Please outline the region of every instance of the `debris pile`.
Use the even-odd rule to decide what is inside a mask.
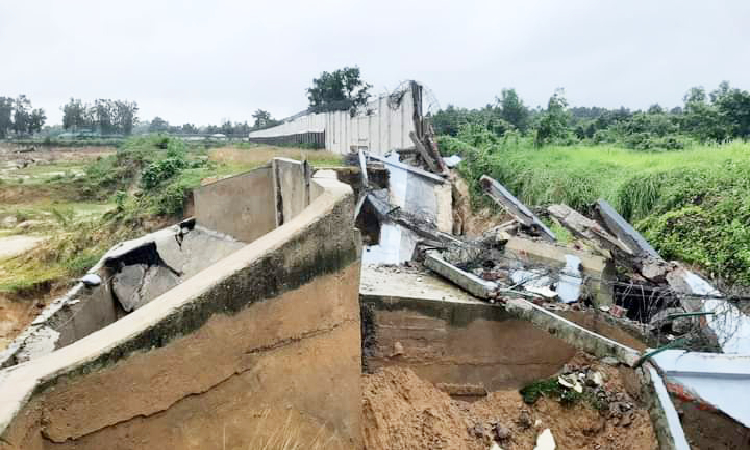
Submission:
[[[456,228],[452,209],[459,203],[452,185],[456,177],[433,148],[434,141],[428,133],[421,138],[413,134],[414,152],[403,151],[381,158],[360,152],[358,160],[363,176],[356,222],[364,232],[367,245],[363,257],[365,263],[398,265],[407,262],[418,263],[477,297],[493,303],[521,298],[553,310],[591,310],[604,313],[612,319],[626,322],[643,334],[651,333],[651,342],[662,344],[678,340],[700,341],[704,349],[731,351],[726,345],[730,333],[712,325],[712,316],[723,310],[738,313],[717,290],[699,276],[678,262],[668,262],[621,216],[603,199],[590,208],[592,218],[585,216],[567,205],[554,205],[532,211],[497,181],[485,175],[479,180],[484,192],[505,210],[510,220],[487,230],[477,238],[451,234]],[[366,175],[369,167],[389,172],[389,186],[370,185]],[[575,242],[563,245],[542,218],[568,229]],[[745,323],[744,314],[734,314],[736,322]],[[740,345],[736,339],[732,347]]]
[[[647,412],[631,399],[625,391],[617,370],[610,367],[603,370],[598,366],[591,372],[600,371],[606,380],[600,388],[613,399],[606,408],[597,409],[594,403],[584,400],[565,404],[553,398],[542,396],[532,404],[526,403],[518,391],[495,391],[474,402],[456,400],[420,378],[408,369],[392,367],[384,368],[375,374],[363,374],[363,436],[368,450],[425,448],[477,450],[498,449],[506,450],[567,448],[648,449],[657,448],[655,435]],[[626,405],[629,409],[620,415],[610,415],[609,406],[625,409]]]
[[[484,193],[505,211],[508,221],[488,227],[473,236],[466,236],[468,201],[464,183],[452,169],[461,159],[452,157],[447,165],[426,134],[411,134],[415,148],[397,150],[384,157],[359,152],[357,160],[362,176],[355,222],[363,234],[363,264],[401,270],[433,272],[482,301],[505,305],[505,310],[531,320],[526,311],[534,311],[534,324],[558,334],[562,325],[568,338],[583,344],[575,346],[597,354],[600,344],[621,363],[633,367],[644,366],[651,379],[660,377],[648,360],[670,348],[686,348],[695,351],[750,354],[750,319],[728,298],[683,263],[665,260],[611,205],[601,199],[581,212],[563,204],[529,209],[496,180],[484,175],[479,180]],[[586,366],[568,368],[548,384],[558,394],[555,399],[544,396],[533,403],[535,408],[585,398],[606,423],[582,434],[590,436],[606,428],[611,436],[650,421],[623,389],[611,389],[606,374]],[[562,443],[568,433],[537,426],[522,417],[514,422],[494,420],[470,421],[467,432],[482,445],[458,444],[455,436],[438,436],[435,441],[412,442],[415,447],[446,448],[581,448]],[[435,427],[444,420],[455,421],[454,411],[446,406],[440,413],[429,409],[415,411],[414,428]],[[690,384],[667,370],[668,392],[674,395]],[[722,412],[732,411],[732,400],[722,397],[714,404],[703,398],[693,402],[698,405],[708,404]],[[645,448],[611,439],[597,443],[596,448]],[[675,412],[670,420],[669,434],[675,439],[682,438]],[[527,430],[534,430],[523,446],[515,446],[513,437]],[[367,173],[387,173],[385,182],[371,183]],[[660,398],[659,403],[666,411],[673,407],[668,398]],[[463,386],[441,386],[448,392],[461,391]],[[558,238],[554,230],[566,229],[566,239]],[[491,393],[472,407],[493,397]],[[461,412],[471,409],[459,404]],[[367,448],[386,448],[374,444]],[[592,316],[593,327],[586,325]]]

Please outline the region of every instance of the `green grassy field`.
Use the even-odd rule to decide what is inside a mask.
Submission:
[[[585,213],[598,198],[604,198],[639,229],[664,257],[698,265],[708,274],[731,283],[737,282],[750,286],[750,143],[734,143],[721,146],[697,146],[682,150],[650,152],[607,146],[544,147],[492,146],[473,148],[454,138],[440,138],[444,153],[460,153],[465,159],[460,168],[475,189],[478,177],[485,174],[497,179],[528,205],[546,205],[563,202]]]

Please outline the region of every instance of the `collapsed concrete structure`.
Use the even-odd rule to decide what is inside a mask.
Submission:
[[[0,358],[0,449],[205,447],[251,448],[268,429],[259,420],[294,421],[304,441],[325,434],[328,448],[362,448],[359,374],[389,367],[407,368],[456,398],[475,399],[495,390],[515,389],[557,376],[562,389],[577,389],[585,382],[618,417],[616,427],[626,427],[636,401],[649,414],[660,449],[688,449],[690,442],[720,442],[724,449],[747,442],[747,410],[725,391],[742,387],[748,373],[746,358],[719,354],[652,352],[648,324],[626,319],[628,294],[619,291],[616,264],[651,282],[643,290],[663,282],[685,296],[692,313],[712,313],[729,304],[704,280],[678,265],[666,262],[606,203],[597,204],[598,220],[588,219],[562,204],[548,207],[548,214],[580,238],[581,247],[564,246],[538,216],[493,179],[482,179],[487,192],[513,219],[472,238],[457,231],[456,205],[462,201],[451,174],[434,144],[428,121],[421,116],[420,86],[410,82],[400,96],[402,129],[399,140],[337,138],[335,151],[349,154],[355,167],[315,171],[305,163],[276,157],[265,167],[199,187],[192,195],[194,216],[176,225],[112,248],[69,294],[51,304]],[[581,371],[569,364],[580,351],[616,369],[630,380],[627,392],[607,392],[590,367]],[[672,332],[683,316],[674,317],[667,300],[654,299]],[[712,330],[718,344],[732,342],[709,316],[702,329]],[[738,427],[738,437],[718,439],[730,427]],[[288,133],[298,125],[286,124],[272,133]],[[744,316],[729,315],[733,322],[743,324]],[[710,370],[700,368],[708,360],[717,365]],[[698,423],[721,423],[702,428]]]
[[[320,172],[315,177],[297,176],[305,165],[291,160],[275,160],[271,166],[201,187],[196,193],[196,227],[211,223],[212,232],[202,232],[207,245],[182,262],[183,274],[192,274],[171,289],[132,308],[132,312],[81,328],[72,322],[49,324],[66,310],[84,304],[74,317],[96,314],[96,303],[101,310],[114,309],[115,295],[108,288],[119,281],[103,272],[101,285],[81,285],[44,315],[44,321],[60,335],[75,334],[74,342],[56,340],[54,350],[0,371],[0,449],[91,448],[133,449],[169,446],[175,448],[247,448],[255,434],[246,430],[253,417],[270,414],[276,421],[292,415],[305,440],[323,431],[331,437],[331,448],[359,445],[359,328],[357,295],[359,275],[359,236],[351,224],[354,201],[351,188]],[[196,229],[185,233],[174,228],[113,249],[95,269],[101,272],[112,259],[125,267],[142,264],[141,254],[155,250],[161,261],[172,262],[168,241],[181,235],[184,246]],[[250,186],[264,186],[269,208],[254,208],[257,197],[241,194]],[[210,265],[212,252],[224,245],[227,255]],[[239,247],[234,240],[212,237],[214,233],[233,235],[245,242]],[[212,223],[217,214],[229,214],[221,221]]]

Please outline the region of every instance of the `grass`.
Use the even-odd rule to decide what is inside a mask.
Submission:
[[[283,157],[300,160],[307,160],[313,166],[319,167],[340,165],[342,160],[340,156],[328,151],[266,146],[257,146],[248,148],[226,147],[211,149],[208,152],[209,159],[213,161],[219,162],[231,168],[248,170],[262,165],[266,163],[274,157]]]
[[[658,151],[640,151],[611,146],[577,146],[565,147],[549,146],[538,149],[521,145],[487,145],[475,148],[455,138],[443,137],[440,141],[444,153],[459,153],[465,158],[459,169],[468,180],[475,194],[480,193],[477,180],[483,173],[495,178],[527,204],[541,206],[563,202],[585,214],[590,213],[590,205],[600,198],[607,200],[649,240],[665,258],[678,260],[701,267],[707,274],[718,281],[750,285],[750,144],[737,142],[721,146],[696,146],[682,150]]]
[[[134,237],[138,232],[138,227],[111,222],[110,223],[95,222],[77,222],[61,228],[43,243],[26,253],[13,257],[0,260],[0,292],[23,295],[42,293],[56,284],[64,283],[70,278],[82,275],[97,262],[107,249],[119,241]]]
[[[521,200],[534,205],[544,205],[563,201],[575,208],[582,208],[599,198],[604,198],[615,206],[621,206],[625,203],[642,206],[625,212],[626,218],[643,218],[650,210],[649,197],[655,197],[658,179],[675,170],[697,170],[718,173],[730,166],[750,167],[750,144],[734,143],[723,146],[697,146],[688,150],[649,152],[632,150],[611,146],[584,146],[562,147],[551,146],[538,149],[515,147],[486,148],[478,150],[488,169],[487,174],[497,179],[507,187],[520,195]],[[634,177],[648,180],[638,192],[622,192],[633,187],[627,184]]]
[[[275,414],[268,410],[257,413],[255,419],[256,423],[252,434],[252,438],[247,448],[249,450],[318,450],[340,448],[340,443],[336,435],[322,425],[313,428],[309,425],[302,427],[301,416],[293,411],[286,412],[286,418],[278,417],[279,413]]]

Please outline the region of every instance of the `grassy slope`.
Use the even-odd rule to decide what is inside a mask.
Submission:
[[[446,153],[456,151],[467,158],[461,169],[470,180],[475,180],[484,173],[496,178],[529,205],[544,205],[563,202],[583,211],[598,198],[604,197],[624,216],[636,225],[665,257],[699,265],[715,276],[750,285],[750,144],[735,143],[719,147],[701,146],[679,151],[645,152],[608,146],[548,147],[539,149],[497,145],[474,149],[452,138],[441,138]]]
[[[181,213],[183,190],[198,186],[202,178],[228,176],[246,171],[264,164],[275,156],[306,159],[314,166],[340,165],[340,157],[324,151],[320,151],[260,146],[248,148],[186,149],[185,158],[192,162],[151,189],[138,196],[126,196],[116,205],[118,194],[124,195],[135,182],[135,173],[152,163],[166,158],[168,151],[156,147],[154,138],[134,138],[124,144],[120,154],[105,157],[89,163],[84,177],[58,177],[24,189],[41,189],[45,198],[34,198],[33,203],[22,203],[0,207],[0,218],[5,214],[37,219],[52,219],[49,225],[25,232],[37,231],[48,232],[51,225],[55,229],[48,241],[24,255],[0,261],[0,293],[44,292],[53,284],[63,282],[69,277],[81,275],[93,265],[109,247],[120,241],[134,237],[170,221],[174,222]],[[0,195],[4,189],[18,189],[17,185],[0,185]],[[65,198],[53,199],[55,191],[65,192]],[[71,197],[80,198],[81,202],[71,203]],[[106,210],[111,211],[102,217]]]

